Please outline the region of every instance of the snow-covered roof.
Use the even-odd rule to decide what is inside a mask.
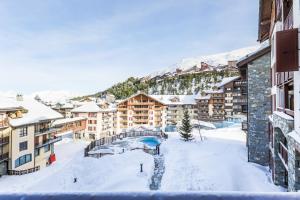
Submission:
[[[64,109],[70,109],[74,108],[74,105],[70,103],[66,103],[62,105],[61,108]]]
[[[224,93],[224,90],[222,89],[215,90],[211,89],[209,90],[204,90],[205,93],[210,94],[217,94]]]
[[[87,119],[84,117],[75,117],[73,118],[66,118],[55,120],[52,125],[54,126],[58,125],[62,125],[68,123],[79,121]]]
[[[199,95],[194,99],[199,100],[209,100],[211,97],[211,95],[206,95],[202,96],[201,94]]]
[[[92,101],[93,102],[86,102],[82,105],[78,107],[73,109],[72,111],[71,109],[71,112],[75,113],[79,113],[96,112],[113,112],[117,110],[117,109],[114,104],[108,106],[108,108],[103,109],[98,106],[96,102]]]
[[[83,112],[81,113],[90,112],[100,112],[101,110],[99,106],[94,102],[88,102],[84,104],[79,107],[75,108],[72,110],[70,111],[73,112]]]
[[[281,117],[282,118],[286,119],[287,120],[294,120],[293,116],[292,118],[291,116],[279,111],[274,111],[273,114],[275,114]]]
[[[264,51],[264,50],[269,48],[270,46],[269,40],[268,40],[264,42],[254,51],[253,51],[250,53],[244,56],[239,59],[238,60],[237,66],[238,64],[238,66],[246,60],[247,60],[252,57],[259,53],[260,52]]]
[[[9,124],[14,127],[30,124],[36,123],[47,120],[54,120],[56,119],[63,118],[63,116],[49,107],[31,98],[27,97],[28,98],[25,98],[21,101],[14,101],[16,105],[22,107],[28,111],[28,112],[23,114],[22,118],[10,119]]]
[[[299,143],[300,143],[300,134],[298,133],[294,130],[295,131],[293,131],[289,133],[288,132],[288,136],[292,137],[293,139]]]
[[[196,95],[149,95],[153,98],[156,99],[161,102],[162,102],[167,105],[195,105],[196,103],[195,101]]]
[[[17,110],[22,108],[13,100],[13,99],[5,97],[0,97],[0,110]]]
[[[159,100],[154,98],[150,95],[147,94],[143,92],[139,92],[135,94],[134,94],[131,96],[125,99],[120,101],[120,102],[117,103],[120,104],[124,102],[129,100],[130,99],[135,97],[139,95],[144,95],[153,99],[157,101],[162,104],[166,104],[165,103]]]
[[[240,78],[240,76],[233,76],[235,77],[229,77],[223,78],[223,80],[215,85],[218,87],[221,87],[231,82]]]

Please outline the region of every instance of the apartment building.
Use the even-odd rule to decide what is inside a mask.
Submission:
[[[112,136],[116,134],[116,115],[117,109],[115,108],[108,108],[110,107],[102,108],[96,104],[98,103],[91,101],[87,102],[80,106],[72,110],[71,110],[73,118],[74,117],[79,117],[86,118],[87,120],[86,127],[84,131],[76,132],[75,137],[77,138],[91,140],[96,140],[105,137]]]
[[[35,171],[49,165],[55,161],[54,143],[61,139],[55,136],[56,129],[51,128],[51,123],[55,120],[63,117],[63,116],[42,103],[30,98],[24,98],[18,94],[17,99],[5,98],[1,98],[0,102],[1,112],[4,119],[2,133],[4,137],[3,140],[3,144],[9,142],[7,149],[7,146],[3,148],[5,155],[9,158],[6,164],[7,170],[9,174],[23,174]],[[7,106],[2,102],[7,102],[13,106]]]
[[[260,137],[263,137],[260,143],[256,143],[259,147],[256,151],[260,152],[260,159],[269,165],[272,172],[272,177],[275,184],[287,187],[289,191],[295,191],[300,190],[300,104],[299,100],[300,86],[299,57],[299,38],[300,8],[299,1],[293,0],[259,0],[259,22],[258,41],[263,42],[268,41],[271,45],[271,52],[268,58],[271,83],[269,87],[271,88],[269,102],[263,102],[260,106],[266,108],[270,107],[271,112],[268,119],[269,123],[269,127],[262,132]],[[250,113],[251,105],[248,101],[248,109]],[[255,126],[248,120],[249,126]],[[264,79],[264,76],[259,76],[260,79]],[[268,87],[263,90],[267,91]]]
[[[224,102],[225,118],[228,119],[239,116],[245,116],[247,112],[247,88],[246,86],[247,82],[240,77],[236,77],[231,81],[225,84],[224,87]]]
[[[167,106],[162,102],[144,93],[140,92],[122,101],[117,104],[118,116],[117,115],[118,126],[118,130],[121,131],[126,129],[135,127],[140,126],[147,126],[152,127],[161,128],[166,126],[166,112]]]
[[[196,107],[198,110],[198,119],[204,121],[210,121],[211,110],[211,95],[207,95],[203,94],[205,95],[198,95],[195,99],[196,103]]]
[[[75,107],[74,106],[72,103],[66,103],[60,104],[62,103],[57,103],[56,105],[51,108],[58,112],[62,114],[64,117],[65,118],[71,118],[72,116],[71,110]]]
[[[166,106],[167,104],[166,115],[166,124],[169,125],[175,125],[180,124],[183,118],[184,112],[186,110],[188,111],[191,119],[198,119],[198,110],[196,104],[196,100],[195,102],[196,95],[149,95],[153,98],[156,99],[161,102],[163,102]]]
[[[83,117],[74,117],[70,118],[65,118],[56,120],[52,123],[52,127],[57,128],[56,136],[60,137],[61,136],[65,137],[70,136],[71,136],[75,139],[81,139],[82,134],[83,135],[86,128],[87,122],[87,118]]]
[[[11,137],[10,139],[11,128],[9,124],[9,117],[17,116],[21,116],[23,108],[21,107],[16,106],[13,102],[7,99],[0,98],[0,149],[0,176],[5,175],[8,173],[9,159],[9,155],[10,143]]]

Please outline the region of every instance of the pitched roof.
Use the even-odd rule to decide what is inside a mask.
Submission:
[[[0,111],[6,111],[19,110],[23,108],[19,106],[13,99],[5,97],[0,97]]]
[[[63,118],[63,116],[49,107],[31,98],[25,98],[21,101],[12,100],[15,104],[27,110],[29,112],[22,114],[24,115],[20,118],[12,119],[9,120],[10,125],[14,127],[18,127],[19,126],[32,124],[41,122],[42,121],[60,119],[58,118]]]
[[[239,68],[251,62],[268,53],[271,51],[271,47],[268,41],[265,42],[261,44],[263,45],[256,51],[252,53],[247,55],[239,60],[237,64],[238,68]]]
[[[233,76],[235,77],[229,77],[223,78],[223,80],[215,85],[218,87],[221,87],[231,82],[240,78],[240,76]]]
[[[101,110],[100,108],[96,103],[92,101],[93,102],[88,102],[79,107],[75,108],[72,110],[70,111],[73,112],[80,112],[78,113],[83,112],[81,113],[90,112],[100,112]]]
[[[124,102],[129,100],[130,99],[139,95],[144,95],[148,97],[153,99],[153,100],[157,101],[162,104],[166,104],[165,103],[159,100],[152,97],[150,96],[152,95],[149,95],[143,92],[139,92],[125,99],[120,101],[121,102],[116,103],[119,104],[124,103]]]

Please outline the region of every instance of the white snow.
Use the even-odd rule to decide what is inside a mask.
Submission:
[[[162,102],[167,105],[194,105],[196,104],[195,99],[198,96],[194,95],[150,95],[150,97],[151,97],[161,102]]]
[[[165,157],[165,173],[162,180],[161,191],[238,191],[263,192],[282,191],[283,189],[273,185],[267,168],[251,163],[247,163],[247,156],[245,140],[245,135],[241,130],[241,126],[236,127],[210,130],[200,130],[206,139],[201,143],[198,132],[195,128],[194,135],[197,141],[191,142],[186,142],[182,141],[177,133],[169,134],[169,139],[161,145],[161,150]]]
[[[163,70],[150,74],[149,77],[152,78],[156,76],[160,76],[167,73],[173,73],[177,70],[175,69],[187,70],[197,65],[197,66],[201,65],[201,62],[204,62],[212,66],[216,67],[222,65],[227,65],[228,60],[229,61],[238,60],[243,57],[255,51],[261,47],[258,44],[257,46],[253,46],[235,50],[228,52],[211,55],[194,57],[195,58],[187,58],[183,59],[179,62],[174,65],[167,68]]]
[[[162,179],[161,186],[161,191],[175,192],[194,191],[233,191],[256,192],[279,192],[285,190],[274,185],[271,181],[270,174],[266,168],[252,163],[247,163],[247,157],[245,139],[245,133],[240,130],[240,126],[235,127],[210,130],[200,130],[206,140],[200,141],[197,128],[193,131],[195,141],[189,142],[182,141],[177,133],[169,133],[169,139],[162,142],[161,151],[165,158],[165,172]],[[142,150],[136,150],[130,151],[130,148],[123,153],[114,150],[115,154],[102,157],[98,159],[94,158],[87,158],[83,157],[83,150],[87,143],[82,141],[76,141],[66,138],[55,145],[55,149],[57,160],[54,164],[35,173],[21,176],[3,176],[0,180],[0,192],[112,192],[122,192],[149,191],[149,186],[154,167],[154,160],[152,155],[144,153]],[[141,163],[143,163],[144,173],[139,172]],[[133,144],[138,139],[132,138]],[[77,182],[73,183],[75,177]]]
[[[278,111],[274,111],[273,114],[275,114],[284,119],[289,120],[294,120],[294,118],[282,112]]]
[[[191,122],[192,125],[199,125],[200,123],[201,126],[205,126],[206,127],[215,129],[217,127],[215,125],[209,122],[198,120],[192,119]]]
[[[53,120],[61,118],[63,118],[63,116],[49,107],[33,99],[28,97],[23,97],[25,98],[21,101],[14,101],[17,106],[22,107],[28,111],[29,112],[22,114],[24,115],[20,118],[12,119],[11,118],[9,122],[11,126],[20,126],[22,125],[36,123],[40,121],[47,120]]]
[[[79,107],[75,108],[72,110],[70,111],[73,112],[100,112],[101,110],[99,106],[94,102],[86,102],[86,103]]]
[[[68,123],[79,121],[87,119],[84,117],[74,117],[72,118],[66,118],[55,120],[52,124],[52,126],[62,125]]]
[[[118,154],[111,156],[105,156],[99,159],[88,157],[83,157],[83,148],[88,144],[84,142],[74,142],[68,139],[64,139],[65,141],[60,142],[55,148],[57,160],[54,164],[35,173],[19,176],[3,176],[0,181],[0,192],[69,192],[116,191],[146,191],[149,187],[149,181],[153,172],[154,161],[152,156],[140,150],[128,151],[122,154]],[[142,162],[144,172],[140,174],[140,165]],[[74,183],[74,178],[77,178],[77,183]]]

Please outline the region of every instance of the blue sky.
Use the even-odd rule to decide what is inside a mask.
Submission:
[[[0,79],[0,92],[9,90],[27,93],[44,90],[63,90],[87,93],[92,93],[103,89],[130,76],[141,76],[170,66],[183,58],[216,53],[240,48],[255,45],[257,36],[257,22],[258,0],[115,0],[0,0],[0,69],[2,75]]]

